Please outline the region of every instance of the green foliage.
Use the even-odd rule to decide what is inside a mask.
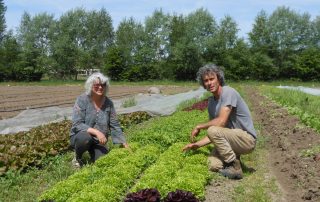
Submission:
[[[71,176],[68,179],[57,184],[51,189],[44,193],[39,199],[39,201],[52,199],[56,201],[96,201],[99,199],[103,201],[118,201],[123,196],[125,192],[139,175],[141,172],[158,158],[160,150],[156,147],[152,145],[141,147],[135,150],[119,149],[114,149],[107,155],[97,161],[97,164],[85,168]]]
[[[106,54],[105,59],[105,66],[104,70],[107,74],[112,80],[118,81],[123,79],[123,74],[126,68],[124,54],[118,47],[114,46],[113,46],[111,47],[110,47]]]
[[[176,142],[185,142],[189,141],[189,134],[192,129],[196,123],[201,122],[208,119],[206,113],[200,112],[196,110],[190,112],[180,111],[175,113],[174,116],[164,117],[160,119],[157,119],[152,122],[149,127],[143,130],[134,131],[128,138],[131,142],[138,142],[145,145],[152,144],[159,144],[162,148],[166,148]],[[184,118],[188,116],[188,119]]]
[[[16,36],[11,35],[18,43],[13,47],[0,48],[0,80],[11,80],[22,81],[39,80],[44,73],[48,78],[77,79],[77,70],[92,69],[99,69],[116,81],[124,80],[129,81],[141,81],[159,79],[194,80],[197,70],[205,63],[214,63],[225,68],[226,78],[234,80],[252,79],[265,80],[271,80],[280,78],[295,79],[304,81],[308,79],[319,80],[319,69],[320,19],[318,15],[312,22],[311,17],[308,13],[301,14],[287,7],[278,7],[269,15],[263,10],[258,13],[253,24],[253,28],[249,34],[249,43],[237,36],[239,29],[235,20],[227,14],[218,24],[212,14],[204,8],[198,9],[185,16],[176,14],[170,15],[157,8],[142,24],[131,18],[121,21],[115,33],[112,26],[112,20],[106,9],[86,11],[83,7],[68,11],[56,20],[52,14],[42,13],[32,16],[26,12],[22,16],[20,25]],[[2,2],[0,6],[0,42],[6,39],[4,13],[6,8]],[[7,59],[2,59],[1,55],[6,55]],[[15,50],[20,50],[13,54]]]
[[[13,170],[21,170],[31,165],[34,166],[38,166],[42,164],[44,159],[47,155],[52,156],[56,155],[61,152],[67,150],[69,146],[69,131],[72,124],[68,121],[63,121],[59,123],[52,123],[48,125],[40,126],[32,129],[28,132],[21,132],[14,134],[2,135],[2,138],[0,140],[0,149],[1,153],[0,160],[0,168],[2,173],[7,171],[9,168]]]
[[[151,118],[151,114],[150,116],[147,112],[141,111],[137,111],[139,112],[135,112],[123,115],[120,115],[119,114],[118,119],[121,124],[122,129],[125,129],[130,127],[130,126],[138,124],[142,122],[146,121]]]
[[[281,89],[269,86],[265,86],[261,88],[265,94],[269,96],[269,97],[287,108],[290,113],[298,116],[303,123],[319,131],[320,131],[320,104],[319,97],[313,95],[307,94],[297,90]]]
[[[301,156],[304,157],[310,157],[320,153],[320,145],[316,145],[312,147],[313,148],[302,150],[301,152]]]
[[[138,103],[137,102],[134,97],[130,97],[130,98],[124,100],[121,106],[124,108],[126,108],[134,106]]]
[[[69,142],[70,136],[69,136],[71,125],[71,121],[66,120],[64,121],[36,127],[27,132],[21,132],[14,134],[2,135],[0,142],[0,175],[9,170],[16,170],[20,171],[31,166],[41,166],[45,158],[49,156],[54,156],[69,149]],[[133,125],[137,124],[149,119],[151,116],[145,112],[134,112],[134,113],[122,115],[119,116],[119,121],[123,129],[126,129]]]
[[[147,169],[144,174],[130,191],[135,192],[142,189],[149,188],[154,188],[158,189],[161,195],[164,196],[168,193],[177,189],[186,190],[190,191],[196,195],[199,199],[204,199],[204,189],[207,183],[210,178],[208,167],[207,157],[203,154],[190,154],[186,155],[181,152],[181,148],[187,143],[175,143],[164,152],[160,157],[158,161]]]
[[[3,39],[6,28],[5,17],[5,13],[7,8],[4,3],[3,0],[0,0],[0,44],[2,40]]]

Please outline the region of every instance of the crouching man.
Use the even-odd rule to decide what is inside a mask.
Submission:
[[[208,105],[209,121],[195,126],[191,133],[191,143],[186,145],[183,149],[183,151],[193,150],[211,143],[215,146],[209,158],[210,164],[210,170],[221,173],[222,175],[231,179],[241,179],[243,176],[240,159],[240,155],[249,153],[253,151],[255,147],[257,134],[256,134],[250,112],[247,105],[236,90],[230,87],[225,85],[224,74],[222,70],[217,66],[213,64],[207,64],[199,69],[197,75],[197,79],[202,86],[208,91],[212,93],[212,97],[209,97]],[[207,136],[196,142],[193,141],[202,129],[207,129]]]

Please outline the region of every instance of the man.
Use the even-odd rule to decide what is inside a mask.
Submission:
[[[243,176],[240,160],[240,154],[248,154],[254,150],[257,136],[254,128],[249,109],[247,105],[236,90],[230,87],[225,85],[224,74],[222,70],[217,66],[213,64],[207,64],[199,69],[197,75],[197,79],[202,86],[207,90],[212,93],[213,96],[209,98],[208,103],[209,122],[196,125],[196,126],[191,133],[191,143],[186,145],[183,149],[183,151],[187,151],[191,149],[196,149],[211,143],[215,146],[209,158],[210,162],[210,170],[220,172],[222,175],[231,179],[241,179]],[[194,139],[202,129],[207,129],[208,135],[202,139],[194,143]]]

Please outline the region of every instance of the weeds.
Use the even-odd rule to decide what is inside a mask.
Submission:
[[[121,107],[126,108],[134,106],[138,105],[137,104],[137,102],[134,97],[130,97],[130,98],[124,100],[121,106]]]

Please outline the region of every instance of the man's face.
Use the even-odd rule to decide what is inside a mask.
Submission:
[[[204,87],[210,92],[214,94],[216,94],[219,88],[220,84],[216,74],[214,73],[209,73],[207,74],[202,77],[203,79]]]

